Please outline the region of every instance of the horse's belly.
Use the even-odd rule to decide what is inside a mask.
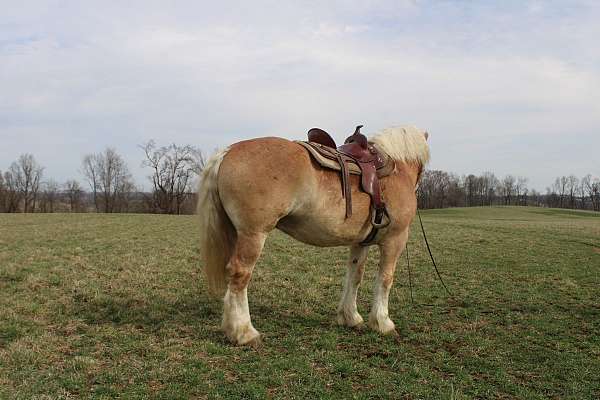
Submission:
[[[336,246],[345,246],[361,242],[368,234],[370,226],[368,219],[368,212],[360,212],[347,220],[344,215],[344,209],[340,210],[335,207],[328,209],[314,210],[314,213],[296,215],[292,214],[281,219],[277,224],[277,228],[298,240],[305,243],[317,246],[325,247]],[[364,218],[359,218],[360,214]]]
[[[308,244],[326,247],[348,245],[359,243],[367,236],[371,226],[369,221],[370,211],[370,197],[365,193],[358,190],[358,177],[352,176],[352,216],[346,219],[346,199],[342,197],[341,180],[338,171],[326,170],[310,165],[306,172],[307,176],[303,181],[303,189],[298,191],[294,206],[289,214],[278,221],[277,228],[298,240]]]

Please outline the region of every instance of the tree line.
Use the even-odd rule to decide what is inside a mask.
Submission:
[[[600,179],[589,174],[581,178],[572,175],[557,177],[553,183],[546,188],[546,192],[542,193],[528,187],[528,181],[527,177],[508,175],[502,178],[497,177],[491,172],[485,172],[478,176],[473,174],[461,176],[439,170],[427,170],[423,172],[417,192],[419,208],[437,208],[505,205],[533,206],[578,209],[600,211]]]
[[[52,179],[44,180],[44,169],[31,154],[23,154],[4,171],[0,171],[0,212],[97,212],[110,213],[123,212],[185,214],[193,213],[195,206],[195,185],[206,160],[201,151],[194,146],[173,144],[166,146],[159,146],[152,140],[140,146],[142,165],[149,171],[148,179],[151,184],[150,192],[140,190],[134,182],[125,161],[114,148],[107,148],[103,152],[88,154],[83,157],[80,172],[83,179],[83,185],[78,179],[70,179],[61,184]],[[433,208],[510,205],[568,208],[600,211],[600,179],[589,174],[580,178],[573,175],[559,177],[541,193],[528,187],[528,178],[510,175],[500,178],[490,171],[479,175],[470,174],[461,176],[439,170],[424,170],[417,192],[419,208]]]
[[[83,178],[83,185],[78,179],[70,179],[63,183],[50,179],[44,180],[44,169],[31,154],[23,154],[8,167],[5,172],[0,171],[0,212],[95,212],[112,213],[123,212],[185,214],[193,213],[195,206],[195,185],[204,165],[204,157],[200,149],[189,145],[182,146],[174,144],[167,146],[157,146],[153,140],[139,147],[143,154],[142,165],[149,170],[148,179],[152,185],[150,192],[143,191],[137,187],[125,161],[114,148],[106,148],[103,152],[87,154],[83,157],[80,173]]]

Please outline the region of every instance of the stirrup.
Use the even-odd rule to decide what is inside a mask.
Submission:
[[[382,229],[386,227],[390,224],[391,220],[387,211],[387,209],[385,206],[381,209],[382,213],[381,216],[383,217],[379,223],[376,222],[377,216],[377,209],[374,209],[373,215],[371,221],[372,226],[376,229]]]

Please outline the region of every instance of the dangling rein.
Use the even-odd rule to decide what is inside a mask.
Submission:
[[[426,234],[420,213],[420,211],[417,206],[417,214],[419,219],[420,225],[426,246],[431,260],[438,278],[448,295],[452,298],[453,296],[444,282],[441,275],[439,271],[430,247]],[[414,303],[413,295],[412,280],[411,275],[410,262],[408,250],[408,240],[405,246],[406,248],[407,267],[408,269],[409,283],[411,300],[411,304]]]

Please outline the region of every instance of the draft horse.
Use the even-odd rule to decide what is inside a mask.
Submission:
[[[371,137],[368,142],[369,149],[386,156],[393,164],[389,173],[378,181],[386,212],[387,224],[380,224],[375,236],[368,243],[364,242],[373,230],[373,201],[360,184],[360,174],[348,174],[347,195],[340,190],[340,172],[320,165],[301,143],[275,137],[258,138],[239,142],[216,154],[208,161],[202,174],[199,190],[197,211],[200,225],[200,250],[209,289],[214,294],[224,295],[222,329],[231,342],[240,345],[255,345],[261,342],[260,334],[252,325],[248,304],[247,289],[254,268],[269,232],[276,228],[305,243],[317,246],[349,246],[350,254],[341,298],[337,311],[337,323],[353,328],[364,322],[357,310],[357,292],[362,280],[369,245],[378,245],[380,252],[380,265],[374,289],[374,297],[368,320],[369,327],[383,334],[396,334],[395,326],[388,313],[388,299],[396,265],[408,239],[410,225],[415,215],[417,205],[415,189],[422,171],[429,159],[428,133],[414,127],[395,127],[385,129]],[[350,216],[346,200],[349,195],[352,199]]]

